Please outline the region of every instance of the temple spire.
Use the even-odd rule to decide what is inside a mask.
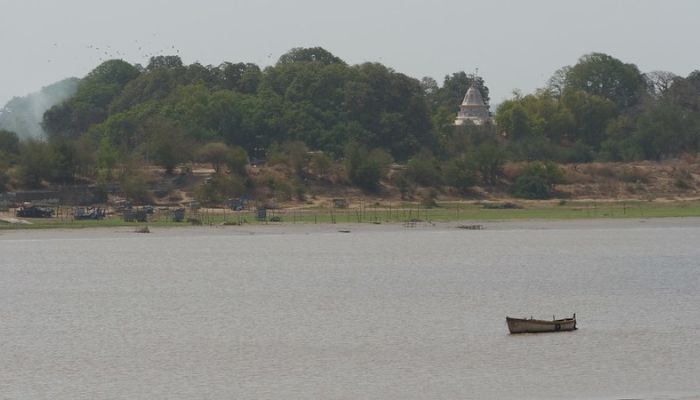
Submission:
[[[488,108],[484,101],[480,91],[477,86],[477,79],[478,75],[473,75],[471,84],[465,95],[461,105],[460,106],[460,110],[455,121],[455,125],[463,125],[468,124],[481,125],[489,121],[490,119]],[[476,70],[478,74],[478,68]]]

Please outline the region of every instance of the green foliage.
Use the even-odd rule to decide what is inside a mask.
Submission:
[[[118,158],[118,154],[117,150],[112,147],[107,137],[105,136],[99,141],[99,146],[97,152],[97,166],[103,173],[106,178],[111,178],[111,171],[115,166],[117,162]]]
[[[474,151],[473,160],[475,168],[479,172],[482,182],[486,185],[496,185],[503,174],[503,169],[506,159],[506,153],[497,144],[485,143],[477,147]]]
[[[217,174],[221,172],[221,167],[225,165],[233,172],[242,175],[246,174],[245,168],[248,163],[248,156],[244,149],[236,146],[230,147],[224,143],[220,142],[211,142],[202,146],[197,152],[197,160],[204,162],[211,163],[213,168]]]
[[[404,173],[397,173],[392,176],[392,183],[396,186],[400,193],[402,199],[407,199],[410,192],[411,186],[409,181],[406,177]]]
[[[84,88],[94,84],[100,84],[124,86],[125,84],[134,79],[139,75],[138,69],[132,65],[122,60],[109,60],[102,63],[88,74],[80,84],[78,90],[79,93]]]
[[[249,63],[235,63],[225,62],[218,67],[218,71],[214,71],[219,74],[219,85],[221,88],[250,94],[255,93],[262,79],[262,72],[257,65]]]
[[[700,113],[691,113],[677,106],[663,103],[649,108],[637,119],[637,129],[632,136],[639,145],[646,159],[659,159],[663,157],[676,156],[687,151],[700,148]]]
[[[152,197],[148,189],[146,178],[140,171],[134,170],[127,170],[120,180],[121,189],[126,198],[136,204],[147,204],[152,202]]]
[[[345,151],[346,169],[350,181],[354,184],[367,191],[374,192],[378,190],[380,180],[386,175],[388,166],[392,162],[391,155],[380,149],[375,149],[369,152],[367,148],[354,142],[347,144]]]
[[[617,115],[615,109],[615,104],[611,101],[596,95],[591,95],[583,91],[577,91],[567,90],[562,97],[562,103],[572,114],[575,122],[575,126],[569,138],[573,141],[581,141],[590,146],[599,147],[601,142],[605,137],[606,125]]]
[[[245,191],[245,182],[240,176],[233,174],[233,175],[217,173],[197,187],[194,194],[195,198],[203,204],[208,204],[213,205],[223,203],[226,199],[238,197],[242,196]]]
[[[489,90],[481,77],[469,75],[462,71],[445,76],[442,87],[436,88],[437,84],[428,86],[433,89],[427,93],[430,103],[434,108],[441,107],[446,107],[452,115],[452,119],[454,122],[454,114],[458,111],[467,90],[474,84],[479,91],[487,105],[490,99],[489,94]]]
[[[436,201],[437,194],[435,190],[433,188],[426,193],[425,193],[422,199],[421,200],[421,205],[426,208],[428,208],[428,209],[437,207],[438,205]]]
[[[155,116],[146,120],[143,125],[144,135],[149,137],[148,146],[148,154],[154,163],[163,167],[167,174],[171,174],[176,166],[180,163],[185,161],[191,159],[191,147],[190,141],[181,128],[169,120],[159,116]]]
[[[50,142],[48,150],[34,144],[28,146],[44,153],[45,158],[23,156],[13,136],[0,131],[0,154],[12,164],[17,163],[18,182],[37,187],[44,181],[66,182],[85,175],[107,182],[116,166],[137,163],[157,163],[170,172],[182,163],[197,159],[210,162],[218,173],[224,165],[235,175],[245,176],[248,155],[257,163],[267,155],[268,164],[285,163],[302,181],[312,174],[321,179],[331,172],[332,160],[344,155],[348,180],[366,190],[377,191],[391,161],[407,162],[405,195],[413,183],[425,186],[447,184],[463,190],[475,184],[498,185],[506,159],[569,162],[587,162],[594,159],[613,160],[661,159],[700,150],[700,71],[681,78],[669,73],[654,72],[642,76],[635,66],[598,52],[582,57],[576,65],[559,69],[543,89],[504,101],[496,111],[495,123],[482,126],[453,126],[455,114],[468,87],[476,86],[487,103],[490,91],[481,78],[461,72],[446,76],[441,85],[433,78],[414,79],[378,63],[350,65],[321,47],[291,49],[274,65],[261,70],[256,64],[223,62],[218,66],[184,65],[178,56],[154,56],[146,69],[116,59],[102,63],[76,84],[75,94],[43,113],[43,124]]]
[[[164,55],[160,56],[155,56],[151,57],[148,65],[146,68],[147,71],[151,71],[159,69],[173,69],[182,68],[183,64],[181,58],[178,56],[167,56]]]
[[[108,108],[113,99],[121,92],[125,85],[139,75],[139,71],[133,66],[121,60],[111,60],[103,63],[90,72],[78,85],[75,95],[66,101],[49,109],[44,115],[42,125],[50,137],[57,136],[74,137],[87,131],[90,126],[100,122],[108,117]]]
[[[509,137],[518,140],[530,136],[532,133],[532,122],[528,113],[518,100],[510,100],[502,103],[497,110],[497,114],[496,121],[498,125]]]
[[[372,192],[376,192],[379,188],[379,182],[382,178],[381,169],[381,165],[377,162],[373,160],[367,160],[367,161],[360,163],[356,169],[352,171],[351,180],[353,183],[365,190]]]
[[[477,183],[477,177],[476,168],[473,161],[469,159],[465,154],[461,156],[448,160],[443,168],[446,183],[462,192],[466,191]]]
[[[275,155],[279,158],[283,159],[298,177],[303,177],[305,169],[307,165],[308,154],[309,150],[303,142],[300,141],[284,142],[278,149],[281,154]]]
[[[562,170],[554,164],[549,162],[544,163],[539,162],[532,163],[525,167],[517,177],[513,187],[513,194],[518,197],[533,199],[546,199],[551,197],[554,191],[555,185],[564,181],[564,174]]]
[[[195,196],[198,200],[207,203],[219,203],[230,197],[238,197],[243,194],[245,188],[245,184],[242,178],[247,175],[246,167],[248,163],[248,156],[243,148],[236,146],[230,147],[223,143],[219,142],[214,142],[203,145],[198,151],[198,159],[202,161],[211,163],[215,171],[215,176],[201,185],[196,190]],[[224,174],[220,167],[226,165],[231,172],[231,175]]]
[[[498,108],[496,118],[498,127],[514,141],[537,141],[555,146],[561,145],[565,147],[569,146],[573,143],[580,142],[592,148],[598,149],[605,138],[607,124],[615,118],[617,114],[615,104],[607,99],[578,90],[568,89],[559,98],[555,98],[550,91],[540,91],[534,94],[505,101]],[[521,157],[528,159],[544,157],[548,159],[556,159],[558,150],[554,149],[550,151],[540,151],[538,155],[530,154],[526,156],[530,151],[521,151]]]
[[[675,179],[674,184],[675,187],[682,190],[689,190],[693,188],[692,184],[688,182],[690,181],[688,180],[680,177]]]
[[[695,70],[686,77],[685,78],[677,77],[673,79],[669,87],[662,95],[662,100],[668,101],[669,103],[690,111],[695,113],[700,112],[700,96],[697,94],[700,93],[700,71]]]
[[[43,180],[49,180],[53,177],[55,161],[54,154],[49,144],[46,142],[30,139],[21,143],[20,148],[20,156],[18,164],[18,168],[20,182],[27,187],[36,188],[40,187]]]
[[[425,149],[409,160],[406,166],[406,177],[411,181],[422,186],[440,186],[442,182],[442,177],[438,161],[429,150]]]
[[[16,133],[4,130],[0,130],[0,159],[4,160],[9,163],[13,162],[16,159],[20,152],[20,144],[19,139]]]
[[[565,79],[566,89],[580,90],[592,95],[598,96],[609,100],[621,109],[635,105],[639,101],[645,90],[645,84],[642,75],[634,64],[625,64],[621,61],[608,55],[600,53],[591,53],[580,58],[578,63],[567,71]]]
[[[226,160],[226,164],[231,172],[240,176],[246,176],[247,172],[246,167],[247,167],[249,158],[247,152],[242,147],[238,146],[232,146],[229,150],[228,156]]]
[[[65,183],[74,181],[75,177],[81,166],[84,160],[85,153],[79,149],[77,142],[59,138],[57,138],[50,141],[49,144],[52,156],[52,169],[50,178],[52,181]]]
[[[289,51],[280,57],[277,65],[301,62],[317,62],[325,65],[336,64],[345,64],[342,60],[321,47],[316,47],[312,48],[295,48]]]
[[[321,178],[326,177],[332,170],[333,164],[333,160],[326,154],[322,152],[316,152],[311,155],[311,158],[309,164],[313,174]]]

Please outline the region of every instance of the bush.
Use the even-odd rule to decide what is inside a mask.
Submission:
[[[55,156],[51,148],[48,143],[36,140],[29,140],[22,142],[20,147],[19,174],[20,180],[25,186],[37,188],[41,185],[42,180],[50,180],[55,170]]]
[[[247,174],[246,166],[248,165],[248,154],[242,147],[238,146],[232,146],[229,150],[225,162],[228,167],[230,172],[237,174],[241,176],[246,176]]]
[[[126,198],[137,204],[145,204],[152,203],[152,198],[150,193],[149,193],[145,177],[140,172],[132,171],[124,175],[121,180],[121,188]]]
[[[392,181],[399,191],[402,199],[406,199],[410,192],[411,187],[410,183],[403,172],[394,174],[392,177]]]
[[[377,161],[371,160],[367,160],[363,162],[355,169],[353,174],[350,178],[353,183],[366,190],[373,192],[378,190],[380,181],[382,177],[382,166]]]
[[[463,192],[476,184],[477,180],[476,169],[472,162],[469,161],[466,157],[462,156],[462,157],[449,160],[444,167],[444,174],[446,183],[451,186]]]
[[[385,176],[388,171],[388,167],[392,160],[391,156],[386,152],[380,149],[375,149],[370,152],[368,152],[366,147],[357,144],[351,141],[345,148],[346,168],[349,180],[354,184],[367,191],[373,192],[378,190],[380,180]]]
[[[220,172],[221,166],[227,162],[229,154],[229,147],[225,143],[219,142],[210,142],[198,149],[196,156],[199,161],[210,163],[216,173]]]
[[[244,193],[245,189],[244,179],[236,175],[216,174],[198,186],[195,190],[195,199],[204,204],[219,204],[232,197],[239,197]]]
[[[406,175],[408,179],[421,186],[439,186],[442,181],[442,177],[438,167],[437,161],[433,155],[428,150],[424,150],[409,160],[406,166]]]
[[[0,157],[5,160],[13,161],[20,152],[20,142],[18,137],[16,133],[4,130],[0,130]]]
[[[421,201],[421,205],[426,208],[434,208],[438,206],[436,199],[437,194],[434,190],[430,190],[429,192],[424,195]]]
[[[513,194],[518,197],[533,199],[546,199],[551,197],[554,191],[555,184],[563,182],[564,178],[563,172],[559,167],[552,163],[534,163],[526,166],[516,180],[513,189]]]
[[[677,178],[674,183],[674,186],[679,189],[684,190],[688,190],[692,188],[692,185],[686,180],[682,178]]]
[[[496,185],[503,174],[503,169],[506,159],[506,154],[498,145],[486,143],[481,145],[480,145],[475,149],[473,158],[475,167],[481,177],[482,182],[486,185]]]

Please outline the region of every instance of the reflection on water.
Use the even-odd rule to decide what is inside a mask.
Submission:
[[[336,227],[290,227],[284,235],[259,228],[249,232],[240,228],[163,231],[148,235],[104,231],[3,233],[0,242],[0,398],[89,399],[94,398],[167,399],[294,398],[400,399],[607,398],[681,398],[700,395],[700,253],[700,225],[663,222],[640,224],[603,222],[565,226],[558,224],[468,231],[449,228],[351,227],[351,234],[338,233]],[[579,331],[537,335],[508,335],[504,316],[562,317],[577,312]]]

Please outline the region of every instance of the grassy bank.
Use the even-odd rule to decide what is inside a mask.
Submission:
[[[691,217],[700,216],[700,201],[696,200],[680,201],[650,202],[644,201],[608,202],[574,201],[561,202],[494,203],[483,204],[479,203],[447,202],[429,208],[416,203],[387,204],[377,203],[346,209],[316,208],[307,208],[268,210],[266,221],[258,221],[253,210],[235,212],[221,209],[211,209],[188,212],[185,222],[173,222],[167,214],[157,213],[149,217],[148,223],[124,222],[120,216],[114,215],[100,221],[76,221],[69,214],[69,210],[62,211],[58,217],[47,219],[26,219],[32,224],[12,224],[0,221],[0,229],[92,228],[97,227],[137,227],[146,225],[154,227],[165,227],[186,226],[194,224],[215,225],[273,224],[277,223],[291,224],[374,223],[405,223],[411,221],[444,222],[502,220],[549,219],[564,220],[571,219],[626,218]]]

